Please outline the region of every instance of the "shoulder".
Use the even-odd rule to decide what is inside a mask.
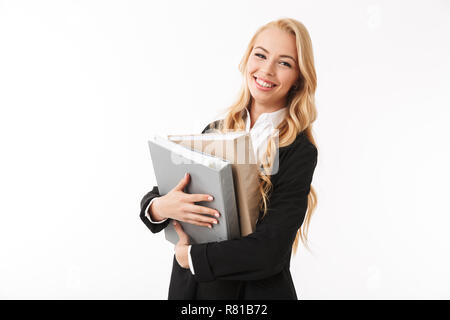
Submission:
[[[220,123],[224,120],[222,119],[218,119],[220,120],[216,120],[210,123],[203,129],[202,133],[206,133],[209,130],[215,129],[219,128]]]
[[[317,158],[318,151],[316,147],[308,138],[304,131],[299,133],[293,143],[287,146],[281,147],[279,149],[280,155],[283,153],[288,154],[292,157],[296,158],[300,156],[309,155]]]
[[[271,180],[273,187],[271,196],[278,197],[289,196],[296,197],[301,195],[304,196],[308,194],[309,190],[317,163],[317,149],[314,144],[310,142],[308,138],[304,133],[300,133],[291,145],[279,148],[278,161],[277,166],[271,176]]]
[[[282,180],[286,179],[289,180],[295,177],[304,175],[305,173],[312,174],[317,164],[318,151],[315,145],[311,143],[306,134],[303,132],[298,134],[297,138],[295,139],[293,143],[287,146],[279,148],[279,167],[277,172],[272,177],[276,180],[280,179]]]

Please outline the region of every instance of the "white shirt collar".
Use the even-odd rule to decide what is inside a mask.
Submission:
[[[277,140],[278,133],[277,128],[279,124],[283,121],[289,109],[285,107],[281,109],[274,112],[266,113],[262,113],[258,118],[252,128],[250,130],[250,123],[251,123],[249,110],[246,108],[247,115],[246,122],[246,132],[249,132],[251,137],[253,149],[257,160],[260,164],[261,159],[264,157],[267,147],[268,140],[270,136],[274,137],[276,146],[278,149],[278,138]]]
[[[260,123],[271,123],[274,129],[275,128],[284,120],[284,119],[287,113],[288,109],[287,107],[283,107],[283,108],[274,112],[260,114],[254,125],[251,129],[253,130],[258,124],[258,127]],[[251,122],[250,115],[248,108],[245,108],[247,114],[246,121],[246,132],[250,132],[250,126]]]

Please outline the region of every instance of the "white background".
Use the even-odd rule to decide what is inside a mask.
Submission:
[[[139,218],[140,200],[156,183],[146,139],[153,133],[198,133],[234,101],[241,83],[238,64],[251,37],[259,26],[282,17],[292,17],[304,23],[312,37],[318,81],[317,100],[318,118],[313,127],[319,150],[319,159],[313,182],[318,194],[318,206],[310,226],[309,236],[313,255],[301,248],[290,264],[299,299],[450,299],[450,206],[448,202],[449,161],[450,71],[450,2],[444,1],[259,1],[0,1],[0,192],[0,299],[167,299],[174,247],[164,240],[163,233],[152,235]]]

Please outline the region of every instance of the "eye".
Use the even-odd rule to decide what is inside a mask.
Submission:
[[[256,52],[255,56],[264,58],[266,57],[262,54],[258,53],[257,53]],[[280,63],[284,63],[285,65],[286,66],[290,68],[293,67],[288,63],[283,61]]]

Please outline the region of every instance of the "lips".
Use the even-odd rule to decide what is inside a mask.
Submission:
[[[277,86],[276,84],[270,81],[263,78],[258,77],[254,76],[253,76],[255,80],[258,79],[270,84],[274,86],[273,87]]]
[[[265,92],[269,92],[270,91],[275,90],[275,86],[266,87],[259,84],[257,80],[258,79],[254,77],[254,84],[258,90]]]

